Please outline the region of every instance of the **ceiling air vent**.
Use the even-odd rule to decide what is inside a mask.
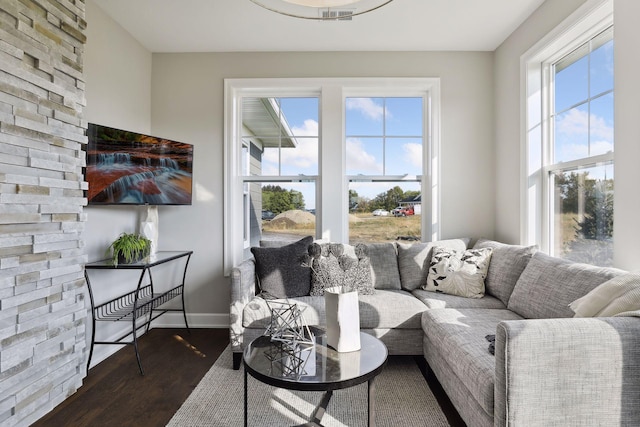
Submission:
[[[348,21],[352,21],[353,10],[341,10],[330,9],[326,10],[321,10],[321,18],[324,20],[331,20]]]

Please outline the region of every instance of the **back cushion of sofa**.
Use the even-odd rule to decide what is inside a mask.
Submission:
[[[426,280],[431,259],[433,246],[443,247],[461,252],[467,249],[470,239],[466,238],[459,239],[451,239],[432,242],[408,244],[397,243],[399,272],[401,281],[402,289],[409,291],[417,289],[426,284]]]
[[[371,243],[367,245],[371,266],[371,270],[373,283],[375,289],[401,289],[396,248],[395,244],[391,243]]]
[[[574,313],[568,306],[573,301],[585,295],[597,286],[614,277],[624,273],[622,270],[598,267],[586,264],[577,263],[550,256],[540,252],[536,252],[522,273],[514,289],[508,304],[509,309],[526,318],[566,318],[573,317]]]
[[[493,250],[485,283],[486,293],[495,296],[507,305],[515,286],[523,271],[530,261],[532,256],[537,250],[537,246],[528,246],[510,245],[491,240],[481,239],[474,245],[474,249],[485,248],[492,248]]]

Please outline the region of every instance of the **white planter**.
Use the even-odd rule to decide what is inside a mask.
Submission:
[[[157,251],[158,245],[158,237],[159,231],[158,224],[159,220],[158,215],[158,209],[156,205],[147,205],[146,208],[145,216],[140,223],[139,234],[151,241],[151,246],[150,255],[154,255]]]
[[[325,298],[326,319],[327,327],[327,344],[338,352],[348,352],[360,350],[360,332],[359,313],[358,296],[357,291],[347,291],[341,286],[325,288],[324,292]]]

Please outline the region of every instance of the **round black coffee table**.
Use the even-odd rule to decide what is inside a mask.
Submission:
[[[294,350],[278,342],[272,342],[269,336],[258,337],[245,348],[243,356],[244,370],[244,425],[247,426],[248,405],[247,374],[262,382],[277,387],[291,390],[312,391],[323,391],[324,395],[305,426],[321,426],[320,422],[330,400],[334,390],[342,389],[368,382],[368,426],[374,426],[375,410],[373,395],[375,378],[382,370],[387,360],[388,352],[386,347],[379,339],[364,333],[360,332],[361,350],[353,352],[340,353],[327,346],[325,332],[314,327],[315,345],[301,345]]]

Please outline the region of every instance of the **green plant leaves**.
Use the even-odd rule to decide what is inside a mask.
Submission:
[[[107,249],[107,256],[111,250],[112,254],[111,256],[114,266],[117,266],[120,260],[124,260],[125,263],[132,263],[149,255],[151,247],[151,241],[140,235],[132,233],[122,233]]]

